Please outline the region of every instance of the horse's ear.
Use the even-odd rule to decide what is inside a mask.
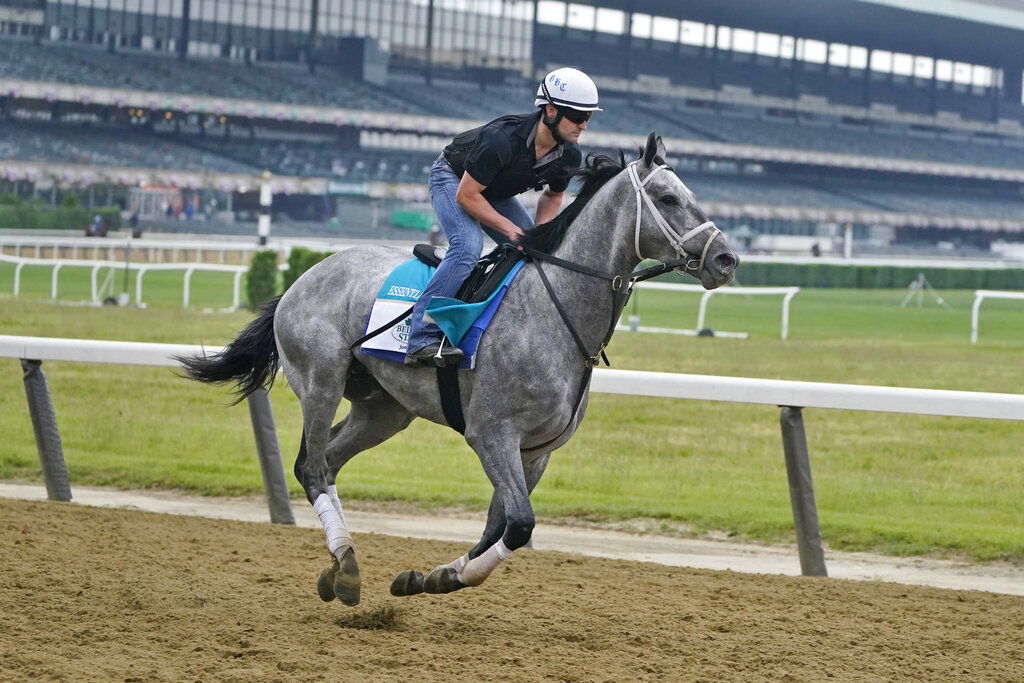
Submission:
[[[652,165],[654,159],[658,152],[658,138],[653,130],[648,137],[644,150],[642,158],[644,164],[648,166]]]
[[[661,136],[656,136],[656,143],[657,153],[663,160],[667,158],[667,151]]]

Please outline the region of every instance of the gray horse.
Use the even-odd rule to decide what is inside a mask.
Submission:
[[[482,538],[467,554],[424,575],[415,569],[398,574],[391,587],[392,594],[443,593],[481,584],[498,564],[529,542],[535,521],[530,498],[553,452],[570,438],[584,417],[589,375],[625,304],[632,271],[643,259],[655,259],[699,279],[708,290],[730,282],[739,260],[697,204],[694,195],[664,163],[665,149],[653,132],[637,161],[618,163],[607,157],[593,157],[581,173],[585,181],[576,199],[558,218],[527,233],[520,244],[535,257],[512,284],[478,350],[475,370],[458,372],[467,442],[477,454],[494,489]],[[446,425],[434,369],[414,368],[353,352],[348,347],[364,333],[372,303],[387,274],[410,256],[405,250],[382,246],[351,248],[335,254],[303,274],[283,296],[266,304],[258,317],[218,355],[181,359],[189,376],[204,382],[234,382],[242,397],[273,380],[279,363],[303,410],[303,438],[293,471],[321,520],[333,562],[318,579],[319,597],[352,605],[359,603],[361,582],[354,547],[335,484],[338,472],[351,458],[402,431],[417,416]],[[331,427],[343,396],[352,402],[348,416]]]

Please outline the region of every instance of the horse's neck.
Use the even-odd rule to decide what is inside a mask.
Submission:
[[[608,192],[600,191],[582,210],[569,227],[562,243],[552,254],[571,262],[626,279],[638,262],[633,244],[633,229],[635,217],[635,205],[626,200],[627,194],[607,187]],[[559,298],[565,305],[574,330],[578,333],[589,353],[596,353],[618,314],[623,298],[612,290],[610,282],[567,268],[545,266],[544,270]],[[534,281],[535,289],[531,296],[546,298],[550,296],[538,281]],[[576,357],[580,353],[573,345],[564,349],[569,357]]]
[[[606,186],[584,207],[568,229],[562,244],[552,253],[560,258],[626,278],[638,263],[635,251],[633,233],[635,217],[635,208],[623,188]]]

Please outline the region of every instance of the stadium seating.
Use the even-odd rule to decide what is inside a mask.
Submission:
[[[0,36],[0,68],[7,77],[281,102],[351,107],[373,111],[415,113],[484,121],[506,113],[532,110],[534,84],[512,78],[484,87],[445,75],[427,85],[421,75],[394,70],[386,87],[355,81],[323,66],[314,73],[301,64],[247,64],[225,59],[177,59],[169,55],[133,51],[119,55],[98,47],[55,43],[36,43]],[[214,132],[201,136],[196,125],[158,125],[154,131],[138,126],[62,123],[0,119],[0,159],[253,173],[267,169],[278,175],[318,176],[345,182],[384,181],[423,184],[436,152],[360,149],[326,137],[291,139],[263,128],[241,138]],[[730,105],[711,110],[677,97],[656,94],[634,95],[605,88],[602,92],[603,111],[591,121],[591,131],[628,133],[641,136],[654,129],[666,137],[963,164],[1024,168],[1024,138],[1001,138],[948,130],[914,129],[893,122],[850,120],[836,116]],[[697,171],[697,161],[684,160],[676,166],[700,199],[710,201],[840,209],[876,209],[917,213],[1020,219],[1024,216],[1024,200],[981,190],[961,191],[949,183],[901,188],[874,181],[854,182],[838,171],[835,178],[800,179],[768,172],[758,175]],[[894,88],[890,100],[904,97]]]
[[[183,61],[170,54],[139,51],[112,53],[100,47],[51,43],[36,45],[30,41],[1,38],[0,43],[0,64],[6,77],[37,81],[46,81],[247,99],[423,114],[436,112],[383,90],[343,76],[328,67],[320,67],[313,75],[305,65],[284,63],[256,63],[249,65],[233,60],[206,58],[194,58]]]
[[[229,173],[251,173],[260,171],[259,167],[237,161],[139,130],[130,131],[85,125],[55,125],[50,123],[0,120],[0,158],[57,163],[90,164],[96,165],[219,171]]]
[[[395,72],[385,88],[347,78],[324,66],[312,73],[301,64],[269,63],[246,65],[234,60],[206,58],[181,61],[170,55],[138,51],[117,55],[99,47],[52,43],[40,44],[0,37],[0,65],[6,75],[16,78],[222,96],[279,102],[351,107],[373,111],[430,114],[463,119],[488,120],[505,113],[531,110],[534,94],[532,82],[500,83],[486,87],[449,78],[435,80],[428,86],[420,75]],[[734,107],[720,111],[694,108],[678,98],[652,95],[631,96],[608,89],[603,95],[604,111],[593,120],[592,130],[643,135],[653,130],[670,137],[876,156],[889,156],[930,161],[1024,168],[1024,139],[1002,139],[945,131],[910,130],[906,127],[876,121],[854,125],[844,123],[838,116],[776,115],[757,107]]]

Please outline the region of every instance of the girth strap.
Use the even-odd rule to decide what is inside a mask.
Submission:
[[[445,418],[451,428],[464,435],[466,428],[462,405],[458,375],[458,367],[454,365],[448,365],[437,368],[436,375],[442,410]]]

